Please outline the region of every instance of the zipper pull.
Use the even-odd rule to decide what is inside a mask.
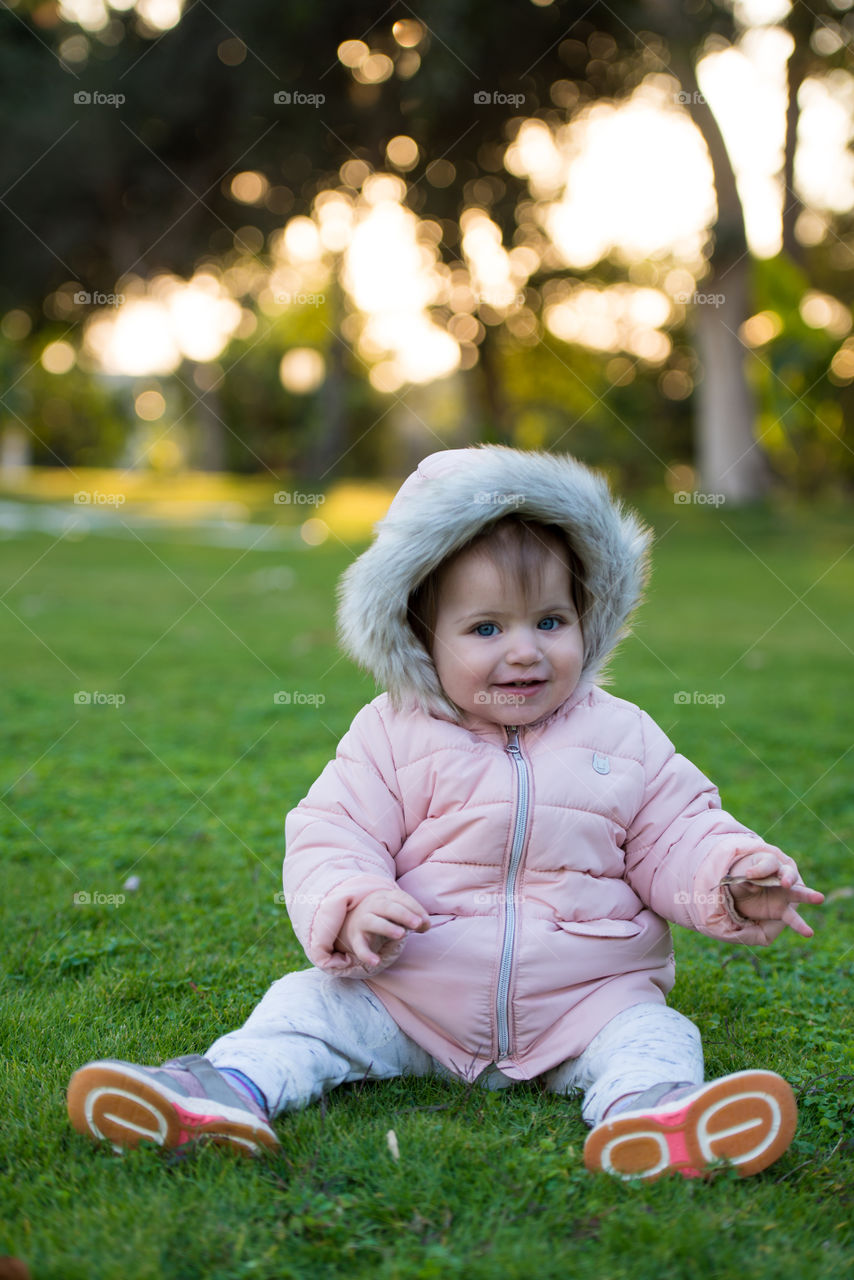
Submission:
[[[508,741],[506,749],[514,754],[521,754],[518,739],[518,726],[505,726],[508,733]]]

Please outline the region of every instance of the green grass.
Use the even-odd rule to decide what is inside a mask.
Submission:
[[[836,1277],[851,1272],[854,1075],[850,1004],[854,951],[853,842],[851,683],[854,520],[844,515],[669,508],[651,513],[659,535],[649,601],[613,666],[613,691],[640,703],[720,787],[725,806],[800,860],[807,881],[835,895],[825,906],[806,910],[816,938],[783,937],[770,949],[735,948],[677,929],[678,980],[671,1001],[701,1027],[709,1076],[756,1065],[783,1072],[798,1091],[801,1119],[793,1148],[765,1174],[742,1182],[729,1170],[707,1183],[670,1180],[635,1188],[584,1172],[579,1104],[541,1094],[534,1083],[500,1095],[432,1079],[350,1087],[277,1124],[282,1153],[257,1163],[212,1148],[177,1157],[146,1148],[118,1159],[70,1131],[63,1098],[71,1071],[90,1057],[119,1056],[146,1062],[199,1050],[242,1021],[274,977],[306,963],[275,894],[280,890],[283,815],[304,795],[373,685],[335,653],[333,584],[353,552],[337,543],[286,555],[92,538],[58,541],[36,534],[3,543],[0,632],[5,661],[0,821],[4,848],[0,1251],[24,1257],[38,1280],[178,1278],[410,1277]],[[123,705],[73,702],[79,690],[126,697]],[[126,898],[74,905],[77,892]],[[384,1136],[393,1127],[401,1161],[391,1159]],[[141,877],[137,892],[122,889],[130,874]],[[292,692],[290,705],[273,702],[279,689]]]

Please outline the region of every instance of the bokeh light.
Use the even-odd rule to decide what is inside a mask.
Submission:
[[[149,389],[140,393],[135,399],[134,406],[137,416],[144,421],[157,421],[164,415],[166,407],[166,402],[161,392],[153,389]]]
[[[67,373],[74,366],[76,359],[76,353],[74,348],[70,343],[63,340],[58,340],[47,344],[40,355],[40,362],[45,370],[52,374],[59,375]]]
[[[245,171],[238,174],[231,180],[230,189],[232,196],[238,201],[248,204],[258,204],[263,202],[270,186],[269,182],[265,175],[257,171]]]
[[[85,327],[84,348],[102,372],[123,375],[167,374],[175,371],[183,358],[199,361],[214,360],[223,350],[242,321],[242,309],[216,277],[207,271],[197,273],[189,282],[167,275],[155,277],[147,286],[136,286],[121,307],[97,311]]]
[[[392,34],[399,45],[408,49],[415,47],[424,37],[424,28],[419,21],[412,19],[404,19],[394,22],[392,29]]]
[[[407,172],[417,165],[419,158],[419,149],[417,144],[411,137],[404,135],[399,135],[391,138],[386,147],[386,157],[389,162],[402,171]]]
[[[307,394],[317,389],[323,382],[325,375],[325,362],[320,352],[310,348],[294,348],[287,352],[281,361],[279,368],[279,377],[283,387],[294,394]]]

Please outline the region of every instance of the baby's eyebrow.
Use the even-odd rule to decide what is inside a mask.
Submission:
[[[456,623],[462,623],[479,618],[501,619],[507,616],[503,611],[489,608],[484,608],[461,616],[456,619]],[[573,612],[575,607],[568,603],[547,605],[541,609],[532,610],[532,612],[543,615],[560,612]]]

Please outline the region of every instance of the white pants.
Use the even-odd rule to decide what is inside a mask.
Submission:
[[[204,1055],[217,1067],[237,1068],[252,1080],[265,1095],[271,1116],[305,1107],[331,1089],[348,1081],[389,1079],[400,1075],[457,1077],[403,1033],[364,981],[332,977],[315,968],[290,974],[273,983],[242,1028],[218,1039]],[[699,1034],[692,1022],[663,1003],[642,1003],[627,1009],[608,1022],[579,1057],[562,1063],[542,1076],[546,1088],[558,1094],[584,1092],[582,1114],[587,1124],[595,1125],[618,1098],[664,1082],[703,1082],[703,1057]],[[501,1089],[516,1083],[494,1066],[483,1071],[478,1079],[486,1088]]]

